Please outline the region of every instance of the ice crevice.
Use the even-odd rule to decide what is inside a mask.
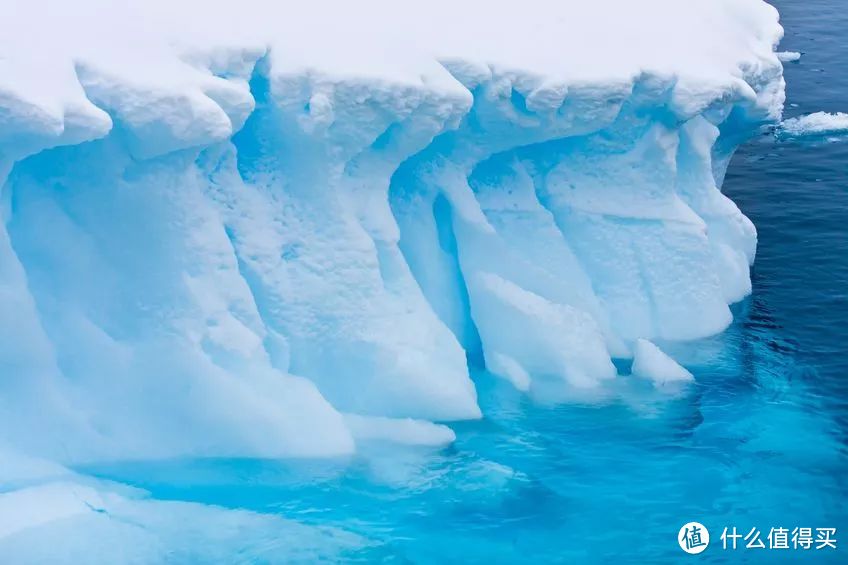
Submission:
[[[464,28],[447,25],[441,43],[419,42],[363,25],[374,41],[354,41],[343,22],[357,16],[339,5],[320,27],[349,40],[346,51],[325,48],[312,13],[239,26],[214,2],[206,32],[171,29],[194,2],[187,0],[167,12],[155,3],[133,7],[158,32],[145,32],[119,20],[103,40],[91,34],[69,37],[66,50],[47,53],[42,78],[28,66],[1,61],[0,104],[0,309],[0,422],[29,422],[35,439],[20,448],[65,464],[113,459],[222,456],[317,457],[349,455],[362,440],[441,446],[454,437],[440,422],[481,417],[469,366],[478,365],[526,390],[547,379],[579,394],[620,378],[611,359],[633,357],[635,346],[672,380],[686,374],[650,343],[703,337],[722,331],[732,319],[728,305],[750,293],[749,267],[757,249],[755,227],[719,189],[733,149],[762,123],[779,121],[783,100],[782,66],[773,50],[781,32],[774,10],[758,0],[698,2],[688,8],[719,22],[716,38],[647,21],[688,53],[633,42],[628,26],[605,19],[604,0],[580,13],[587,25],[610,24],[634,52],[596,50],[588,64],[572,61],[583,32],[565,40],[555,22],[545,22],[526,49],[503,50],[508,17],[469,45]],[[685,22],[689,16],[672,0],[650,0],[648,8]],[[67,17],[86,31],[88,8],[104,8],[92,0]],[[392,15],[398,8],[370,0]]]

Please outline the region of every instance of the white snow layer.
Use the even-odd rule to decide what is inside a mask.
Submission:
[[[834,113],[820,112],[816,112],[811,114],[799,117],[787,119],[782,122],[780,128],[780,132],[784,135],[796,137],[800,136],[833,134],[844,132],[848,132],[848,114],[839,112]]]
[[[732,319],[728,305],[748,294],[757,235],[752,224],[719,189],[731,152],[761,123],[779,120],[784,98],[783,70],[774,49],[782,34],[776,10],[760,0],[573,0],[392,2],[388,0],[288,2],[264,0],[142,2],[11,0],[0,19],[0,197],[0,441],[62,463],[109,459],[186,456],[325,456],[351,453],[357,436],[433,444],[452,440],[451,431],[407,419],[454,420],[481,416],[467,363],[480,363],[526,390],[537,376],[560,378],[568,387],[598,387],[617,376],[610,357],[628,357],[634,339],[695,339],[723,330]],[[342,411],[378,419],[343,418]]]

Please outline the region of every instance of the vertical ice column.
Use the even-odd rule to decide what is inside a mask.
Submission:
[[[398,232],[387,203],[388,181],[397,164],[457,119],[467,105],[467,95],[460,89],[431,88],[421,83],[403,84],[303,74],[276,67],[272,56],[253,77],[252,87],[258,103],[257,110],[234,140],[234,150],[225,150],[206,164],[210,171],[210,195],[219,203],[245,279],[249,282],[266,324],[289,339],[292,371],[310,377],[333,404],[343,410],[365,414],[448,419],[479,416],[474,387],[469,377],[462,349],[424,299],[397,247]]]
[[[722,193],[716,185],[712,164],[713,148],[719,135],[719,129],[702,116],[697,116],[683,125],[680,131],[680,142],[677,159],[677,190],[683,199],[705,222],[716,271],[719,276],[724,299],[729,303],[738,301],[751,293],[750,266],[754,261],[757,239],[756,228],[733,202]]]
[[[216,210],[202,193],[203,182],[194,163],[195,151],[185,151],[149,160],[133,160],[120,136],[110,136],[103,141],[47,151],[18,163],[5,188],[11,191],[14,209],[7,226],[61,371],[68,384],[67,399],[97,433],[97,441],[83,441],[72,433],[62,458],[83,460],[109,453],[114,457],[193,455],[324,455],[350,452],[353,443],[339,414],[323,399],[311,383],[272,368],[265,347],[265,333],[249,291],[239,274],[236,259]]]
[[[496,77],[489,68],[478,76],[469,70],[470,64],[452,63],[449,67],[475,94],[474,106],[456,131],[443,134],[429,147],[405,163],[394,176],[391,195],[393,209],[401,227],[401,247],[427,297],[467,349],[479,347],[488,368],[526,389],[531,374],[561,378],[576,386],[590,386],[615,374],[606,345],[621,346],[610,332],[604,333],[605,317],[582,270],[552,218],[536,199],[531,179],[512,158],[509,151],[583,130],[597,129],[613,119],[621,103],[620,90],[627,91],[629,84],[619,85],[603,97],[576,89],[568,103],[564,103],[565,85],[536,83],[532,77],[508,74]]]
[[[705,222],[688,206],[677,190],[678,132],[659,123],[623,114],[610,132],[567,141],[559,148],[561,160],[538,180],[539,189],[546,206],[552,210],[559,226],[573,244],[611,318],[615,332],[627,341],[638,338],[691,339],[713,334],[725,328],[732,318],[721,285]]]

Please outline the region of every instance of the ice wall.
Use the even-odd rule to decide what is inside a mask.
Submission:
[[[0,313],[0,438],[26,451],[65,462],[188,455],[319,456],[351,453],[358,435],[385,436],[394,419],[455,420],[481,416],[467,364],[481,364],[525,390],[537,379],[555,379],[576,390],[602,387],[617,376],[611,357],[630,357],[636,339],[692,339],[720,332],[732,319],[727,305],[749,294],[757,232],[719,187],[733,149],[761,123],[778,120],[783,102],[782,66],[773,50],[782,33],[775,10],[759,0],[542,1],[502,2],[267,2],[15,2],[13,17],[0,18]],[[419,442],[427,424],[403,421]]]

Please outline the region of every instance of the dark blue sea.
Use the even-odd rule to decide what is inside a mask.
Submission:
[[[344,557],[364,562],[421,563],[675,562],[679,561],[848,563],[848,178],[848,139],[813,138],[778,140],[767,131],[742,148],[732,161],[723,189],[755,223],[760,237],[751,298],[734,307],[736,323],[720,336],[689,346],[687,365],[699,381],[693,390],[676,398],[647,398],[591,405],[549,402],[524,395],[485,374],[476,377],[485,419],[456,425],[457,442],[444,450],[366,448],[353,462],[295,463],[244,461],[186,462],[92,470],[149,490],[156,498],[186,500],[275,513],[309,524],[337,526],[368,541]],[[823,111],[848,111],[848,4],[843,0],[776,0],[787,34],[780,48],[804,53],[799,63],[786,63],[787,116]],[[771,529],[836,528],[837,549],[768,549]],[[702,523],[711,532],[711,544],[701,555],[686,555],[677,544],[678,529],[690,520]],[[757,529],[766,548],[721,548],[724,528],[746,535]],[[286,549],[269,545],[245,549],[239,560],[265,562]]]

